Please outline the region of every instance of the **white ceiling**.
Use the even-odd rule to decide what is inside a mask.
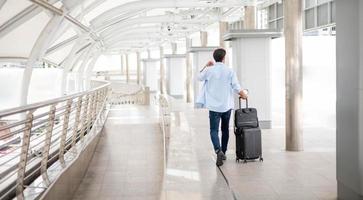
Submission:
[[[76,1],[72,0],[0,0],[0,57],[19,57],[28,58],[34,50],[34,44],[43,42],[42,33],[47,25],[53,17],[61,15],[64,19],[61,24],[53,25],[55,30],[50,42],[39,46],[45,49],[46,54],[41,56],[57,64],[62,63],[72,50],[73,46],[80,40],[86,40],[94,44],[89,52],[97,54],[101,52],[110,53],[110,52],[139,51],[143,49],[159,46],[184,39],[194,33],[204,30],[216,22],[231,20],[230,15],[234,19],[242,14],[241,10],[246,5],[255,5],[257,0],[80,0]],[[70,37],[75,40],[70,41]]]

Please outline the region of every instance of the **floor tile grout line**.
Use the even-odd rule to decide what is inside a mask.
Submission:
[[[238,198],[236,194],[230,185],[228,178],[226,176],[220,166],[217,166],[217,167],[219,171],[222,175],[225,182],[231,192],[232,195],[234,200],[238,200]],[[213,155],[211,155],[213,161],[216,162],[216,161]]]

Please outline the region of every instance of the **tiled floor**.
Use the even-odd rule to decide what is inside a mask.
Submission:
[[[195,173],[199,175],[198,185],[202,194],[199,199],[229,199],[248,200],[289,199],[320,200],[337,199],[335,161],[335,129],[311,128],[304,129],[304,142],[305,150],[302,152],[286,152],[284,149],[285,141],[283,129],[263,130],[263,151],[264,163],[254,162],[246,164],[235,162],[235,143],[232,127],[230,131],[230,141],[229,150],[227,154],[228,159],[221,168],[227,179],[231,190],[226,189],[227,185],[220,173],[216,168],[214,160],[214,155],[210,141],[209,134],[208,113],[204,110],[196,110],[178,105],[173,109],[183,112],[177,112],[177,118],[186,118],[187,124],[184,123],[183,129],[189,129],[189,135],[184,135],[191,138],[189,146],[193,146],[198,167],[194,169]],[[177,188],[182,187],[183,183],[175,184]],[[174,165],[183,165],[183,161],[180,163],[174,163]],[[186,197],[176,198],[178,199],[186,199]]]
[[[120,106],[115,107],[111,110],[93,159],[74,199],[77,200],[97,200],[110,199],[115,200],[119,199],[142,200],[156,200],[160,198],[160,193],[162,185],[163,173],[163,154],[162,137],[160,131],[157,111],[154,107],[138,106]]]
[[[201,199],[212,200],[254,200],[258,199],[265,200],[271,199],[276,200],[331,200],[336,199],[335,160],[335,131],[321,128],[309,128],[304,130],[304,138],[305,152],[284,152],[284,129],[263,130],[263,149],[264,162],[236,163],[234,153],[235,143],[234,136],[231,130],[229,151],[227,153],[228,159],[221,168],[228,181],[228,185],[222,174],[215,165],[214,156],[209,137],[208,112],[201,110],[195,110],[187,105],[177,102],[173,102],[173,126],[170,138],[167,169],[163,170],[163,158],[161,134],[158,125],[157,110],[152,107],[133,106],[119,107],[110,113],[104,132],[86,176],[81,185],[75,199],[136,199],[187,200]]]

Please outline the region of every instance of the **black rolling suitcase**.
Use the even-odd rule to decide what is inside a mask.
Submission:
[[[235,123],[236,149],[236,161],[239,162],[239,160],[244,160],[245,163],[248,160],[253,160],[258,159],[263,162],[262,152],[261,131],[258,120],[257,114],[257,110],[254,108],[248,108],[248,100],[246,100],[246,108],[241,109],[241,97],[239,100],[239,108],[235,112]]]

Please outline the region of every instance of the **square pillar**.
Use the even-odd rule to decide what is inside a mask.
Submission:
[[[164,55],[164,56],[166,63],[166,75],[167,73],[166,81],[167,93],[171,96],[175,97],[176,98],[183,98],[185,93],[186,73],[186,55],[184,54],[171,54],[167,55]]]
[[[230,41],[233,51],[233,59],[232,64],[242,88],[249,90],[249,105],[258,109],[260,123],[261,128],[271,128],[272,121],[271,116],[271,95],[270,50],[270,46],[271,38],[281,36],[281,33],[267,30],[241,30],[237,31],[229,31],[224,37],[225,40]],[[236,97],[235,103],[235,107],[238,108],[238,100]]]
[[[159,65],[160,60],[158,59],[144,59],[142,60],[143,64],[143,84],[147,87],[149,87],[151,92],[154,92],[158,90],[159,72],[160,63]]]
[[[337,160],[336,162],[337,166],[338,198],[342,200],[363,200],[363,1],[359,0],[346,0],[342,1],[336,1],[336,28],[337,34],[336,38],[337,52],[337,88],[337,98],[336,111],[337,125],[336,129],[337,133],[336,141],[337,149]]]
[[[205,66],[208,61],[214,61],[213,57],[213,53],[215,49],[220,48],[218,47],[189,47],[188,52],[192,54],[192,67],[193,76],[192,78],[193,82],[193,86],[194,104],[201,88],[203,83],[198,80],[198,73],[199,75],[201,69]]]

